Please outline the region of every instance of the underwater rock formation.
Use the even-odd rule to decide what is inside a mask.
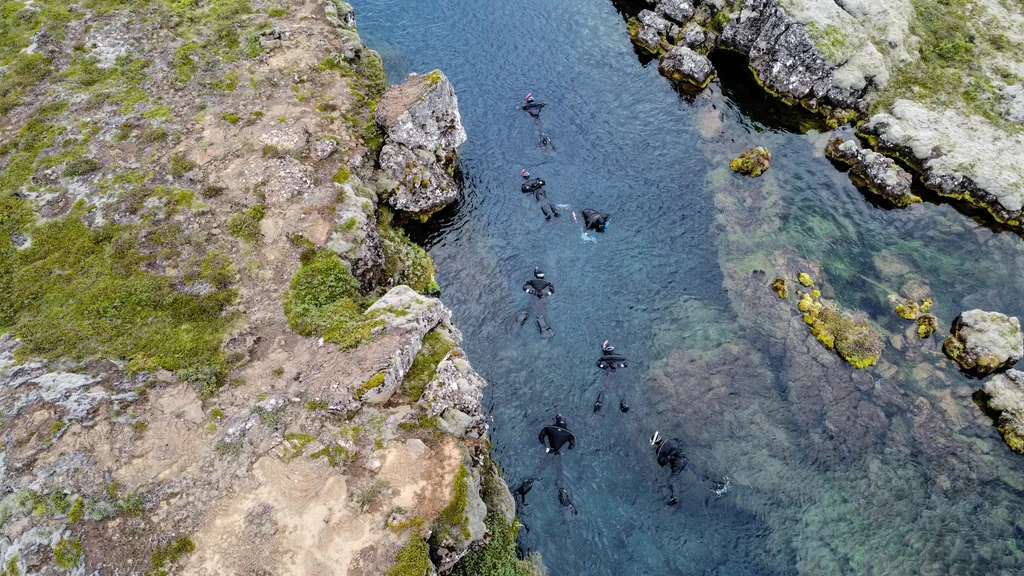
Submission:
[[[875,194],[885,199],[898,207],[905,207],[922,201],[919,197],[911,193],[912,176],[907,172],[895,164],[893,160],[879,153],[860,147],[856,141],[837,137],[830,140],[824,152],[828,158],[844,163],[851,167],[851,178],[855,184],[862,185]]]
[[[771,153],[765,147],[756,147],[745,151],[741,155],[730,162],[730,167],[733,171],[752,176],[757,177],[764,173],[770,166]]]
[[[1007,444],[1016,452],[1024,454],[1024,372],[1010,369],[1006,373],[995,375],[985,383],[982,390],[988,397],[988,407],[999,412],[998,421],[998,428]]]
[[[954,320],[951,330],[951,335],[943,345],[944,352],[959,365],[962,370],[979,375],[985,375],[1011,367],[1024,357],[1024,340],[1019,319],[995,312],[990,312],[974,309],[962,313]]]
[[[704,88],[716,77],[717,73],[708,58],[685,46],[676,46],[659,58],[659,73],[673,80],[683,80],[700,88]]]
[[[458,197],[458,186],[453,176],[457,163],[457,149],[466,139],[455,92],[447,78],[439,69],[424,75],[410,75],[402,84],[390,87],[384,93],[373,117],[385,134],[385,142],[380,154],[380,166],[387,176],[396,182],[386,199],[387,203],[398,210],[421,214],[429,214],[453,202]]]
[[[875,364],[883,351],[884,345],[881,335],[864,314],[853,314],[841,311],[833,304],[823,305],[819,310],[812,308],[804,315],[804,319],[817,339],[828,348],[833,349],[844,359],[854,367],[862,369]]]

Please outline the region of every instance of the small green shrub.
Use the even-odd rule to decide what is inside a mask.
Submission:
[[[81,497],[75,498],[75,500],[68,514],[68,519],[71,524],[75,524],[82,520],[84,513],[84,501]]]
[[[241,239],[249,243],[255,243],[261,238],[260,223],[265,215],[265,206],[262,204],[256,204],[243,212],[234,214],[230,219],[228,225],[229,231],[232,235]]]
[[[103,166],[100,162],[91,158],[81,157],[67,163],[61,174],[66,177],[76,177],[92,173],[97,171]]]
[[[431,573],[431,565],[429,555],[429,544],[420,536],[414,534],[407,545],[400,550],[393,565],[388,569],[387,576],[425,576]]]
[[[381,478],[376,478],[367,488],[352,493],[351,498],[357,505],[362,512],[366,512],[376,501],[378,497],[386,491],[389,487],[388,482]]]
[[[166,569],[169,565],[174,563],[183,556],[189,555],[194,552],[196,545],[191,539],[185,536],[180,536],[170,543],[165,545],[158,545],[154,550],[151,556],[150,562],[153,569],[147,572],[145,576],[166,576],[168,573]]]
[[[57,542],[53,549],[54,561],[61,568],[68,570],[72,569],[80,563],[83,557],[84,549],[77,537],[67,539],[63,539]]]
[[[232,125],[236,125],[240,122],[241,118],[237,113],[230,112],[232,113],[227,113],[223,114],[220,118],[226,122]]]
[[[170,174],[175,177],[181,177],[199,166],[195,163],[187,158],[182,151],[176,151],[172,156],[170,166]]]

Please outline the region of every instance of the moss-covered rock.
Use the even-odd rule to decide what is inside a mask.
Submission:
[[[1024,455],[1024,373],[1016,370],[1010,370],[1003,374],[995,375],[985,383],[982,390],[988,397],[988,407],[998,412],[998,428],[1007,444],[1016,452]]]
[[[745,151],[738,157],[734,159],[730,162],[730,168],[734,171],[743,174],[757,177],[764,173],[770,166],[771,153],[765,147],[756,147]]]
[[[779,278],[772,283],[771,287],[781,299],[787,299],[789,295],[788,288],[785,279]]]
[[[919,338],[924,339],[930,337],[938,328],[938,322],[936,317],[931,314],[922,314],[917,318],[918,330],[917,330]]]
[[[864,314],[852,314],[841,311],[833,304],[822,305],[815,301],[816,306],[804,314],[804,320],[808,324],[813,335],[825,346],[836,351],[843,359],[856,368],[863,369],[875,364],[884,348],[884,343],[881,335]]]
[[[954,321],[951,330],[951,335],[944,343],[943,348],[946,354],[964,370],[979,375],[988,374],[1011,367],[1024,357],[1024,340],[1019,319],[995,312],[989,312],[976,309],[961,313]]]

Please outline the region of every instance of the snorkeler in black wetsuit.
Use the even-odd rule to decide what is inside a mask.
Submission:
[[[520,325],[524,324],[531,314],[535,316],[538,327],[543,338],[547,339],[553,337],[555,331],[547,324],[544,299],[554,294],[554,288],[552,283],[544,279],[545,273],[539,268],[534,268],[534,279],[527,281],[523,286],[523,290],[527,295],[527,308],[520,312],[517,320]]]
[[[550,220],[552,216],[559,217],[560,215],[556,208],[550,202],[547,197],[544,187],[546,183],[541,178],[534,178],[523,168],[521,175],[524,181],[521,187],[521,191],[527,194],[531,194],[539,206],[545,216],[545,220]]]
[[[560,503],[572,514],[576,514],[576,510],[568,493],[562,484],[563,478],[560,449],[567,443],[570,450],[574,448],[576,443],[575,435],[568,429],[566,419],[559,413],[555,418],[555,424],[543,427],[538,436],[539,441],[545,446],[545,453],[531,476],[521,484],[514,492],[514,497],[524,505],[526,495],[532,488],[534,482],[540,479],[541,472],[554,463],[555,470],[554,475]]]
[[[666,440],[656,431],[651,439],[651,446],[655,448],[657,461],[658,465],[662,467],[669,465],[670,471],[666,484],[671,498],[666,503],[671,506],[678,503],[675,494],[673,483],[679,475],[686,467],[688,462],[686,457],[681,450],[681,443],[678,439],[674,438]]]
[[[596,400],[593,411],[598,413],[601,409],[604,401],[604,395],[610,381],[618,371],[628,367],[628,361],[625,357],[615,354],[615,349],[606,340],[602,346],[602,354],[596,362],[596,366],[602,370],[601,387]],[[621,411],[625,413],[629,411],[629,407],[625,402],[622,387],[620,382],[619,389],[619,406]]]
[[[610,216],[592,209],[584,209],[581,214],[583,218],[585,230],[593,230],[604,233],[610,220]]]
[[[553,151],[554,147],[550,137],[545,130],[542,122],[540,118],[541,111],[547,105],[534,99],[532,93],[527,94],[525,104],[520,108],[529,114],[534,119],[534,131],[538,143],[538,147],[542,149],[549,148]]]

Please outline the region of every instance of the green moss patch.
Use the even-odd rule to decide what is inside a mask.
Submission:
[[[338,256],[330,250],[320,249],[313,252],[305,260],[293,279],[284,299],[284,309],[290,328],[302,336],[322,336],[326,341],[335,343],[345,349],[352,348],[371,338],[373,328],[382,325],[381,320],[363,315],[370,302],[360,295],[358,282]]]
[[[426,541],[419,535],[413,535],[408,544],[400,550],[393,564],[388,570],[387,576],[425,576],[430,574],[431,566],[429,555],[429,547]]]
[[[438,330],[433,330],[424,336],[422,347],[415,358],[413,363],[403,380],[401,392],[408,395],[411,402],[416,402],[421,398],[426,386],[434,377],[438,365],[450,351],[456,347],[456,343]]]
[[[228,229],[231,234],[249,243],[256,243],[262,236],[260,229],[260,223],[265,216],[266,211],[264,204],[256,204],[244,211],[233,215],[228,222]]]
[[[63,569],[70,570],[79,564],[83,560],[84,549],[78,538],[71,538],[59,540],[53,549],[54,561],[56,565]]]
[[[358,61],[353,64],[328,58],[320,66],[320,70],[336,70],[347,78],[350,92],[354,97],[353,103],[343,118],[356,135],[360,137],[367,148],[377,153],[383,145],[383,135],[373,118],[379,99],[388,86],[387,79],[380,56],[372,50],[363,49]]]
[[[453,482],[452,495],[448,505],[439,513],[434,522],[431,542],[438,546],[447,541],[464,541],[470,537],[468,517],[464,514],[468,503],[468,495],[471,484],[470,473],[463,463]]]
[[[158,258],[159,253],[140,250],[140,227],[109,225],[90,230],[82,220],[86,208],[79,204],[67,218],[48,222],[29,230],[32,246],[9,256],[1,269],[0,283],[11,288],[0,292],[0,328],[9,329],[24,342],[18,353],[25,356],[85,358],[99,356],[128,360],[129,369],[153,369],[160,367],[172,370],[199,369],[220,370],[223,364],[219,345],[233,319],[223,313],[236,297],[234,290],[218,290],[201,297],[178,292],[171,278],[144,271],[142,267]]]
[[[510,524],[499,512],[489,512],[484,520],[492,539],[483,547],[468,554],[459,561],[452,570],[452,576],[542,576],[544,572],[543,568],[532,562],[518,559],[516,555],[516,539],[518,530],[516,524]]]
[[[365,394],[378,388],[384,383],[386,374],[382,372],[377,374],[376,374],[367,380],[360,386],[355,395],[357,399],[362,399]]]
[[[189,538],[185,536],[180,536],[169,544],[157,546],[152,553],[150,561],[152,569],[146,572],[144,576],[168,576],[168,567],[184,556],[192,554],[196,547],[195,543]]]
[[[405,284],[422,294],[435,294],[440,291],[435,279],[435,268],[432,260],[425,250],[411,241],[403,230],[391,225],[392,214],[387,209],[381,209],[378,216],[378,227],[384,259],[384,275],[395,284]]]

